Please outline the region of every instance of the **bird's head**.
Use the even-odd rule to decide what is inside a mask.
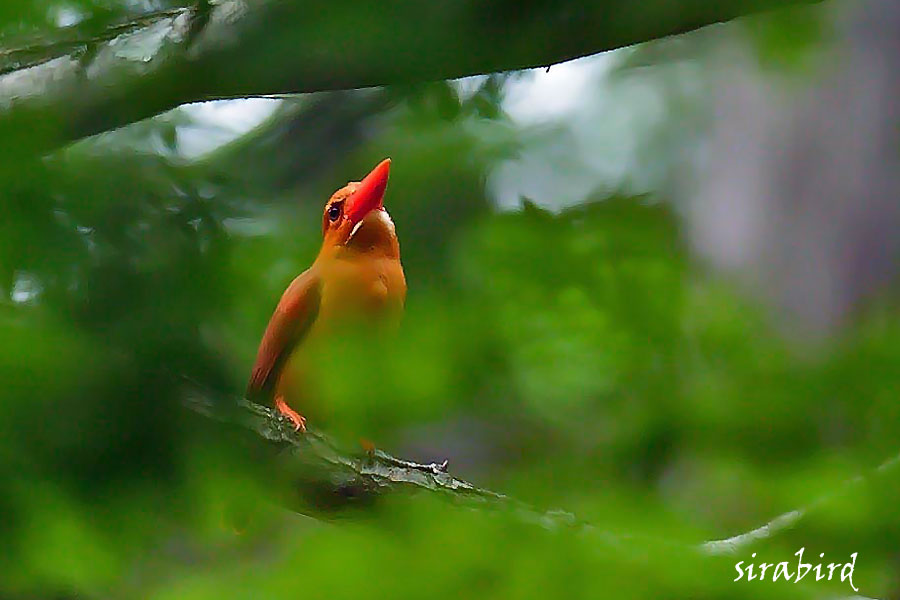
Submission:
[[[360,182],[351,182],[333,194],[325,206],[323,216],[323,250],[349,247],[364,251],[368,250],[383,249],[387,251],[396,246],[396,236],[393,223],[383,205],[383,201],[391,164],[391,159],[386,159],[381,162]]]

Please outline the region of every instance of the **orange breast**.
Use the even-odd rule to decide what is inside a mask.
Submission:
[[[338,258],[323,265],[322,280],[322,297],[317,321],[322,320],[321,327],[326,327],[336,321],[379,319],[385,314],[398,313],[402,310],[406,294],[406,282],[400,261],[395,259],[362,255],[351,255],[347,258]]]
[[[357,331],[362,326],[380,327],[400,320],[406,295],[406,283],[401,263],[398,259],[357,255],[350,258],[336,258],[320,265],[322,286],[318,315],[306,337],[292,353],[277,386],[279,394],[283,394],[289,404],[307,416],[322,418],[327,411],[316,401],[317,395],[312,386],[311,367],[321,362],[322,357],[310,354],[320,351],[331,335],[345,330]]]

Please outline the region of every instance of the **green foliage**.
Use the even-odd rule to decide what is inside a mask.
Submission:
[[[896,452],[900,316],[889,302],[871,307],[837,339],[812,347],[791,345],[757,301],[692,262],[678,219],[664,198],[594,193],[577,206],[554,214],[525,201],[522,211],[496,211],[484,183],[496,165],[543,137],[505,117],[502,78],[490,77],[467,96],[450,83],[326,94],[286,103],[259,129],[193,163],[176,157],[178,117],[170,115],[76,144],[44,158],[17,152],[0,179],[0,540],[0,593],[14,597],[278,598],[283,597],[668,597],[817,596],[850,592],[841,582],[794,585],[734,584],[734,560],[704,558],[691,548],[699,542],[746,531],[787,510],[808,504]],[[403,495],[312,519],[280,508],[288,488],[269,450],[240,432],[194,415],[181,406],[179,379],[185,375],[221,392],[222,403],[243,390],[261,332],[282,289],[313,260],[319,244],[319,210],[330,192],[389,155],[394,161],[387,201],[399,233],[409,286],[406,317],[396,338],[348,334],[319,349],[309,384],[319,397],[320,425],[353,444],[362,436],[397,454],[427,460],[448,458],[455,474],[542,507],[564,509],[593,524],[593,531],[549,530],[504,512],[474,510],[432,497]],[[890,572],[899,530],[896,475],[815,510],[808,523],[758,550],[762,559],[788,561],[800,546],[842,561],[859,551],[856,581],[868,594],[897,589]],[[25,23],[28,16],[10,3],[0,20]]]

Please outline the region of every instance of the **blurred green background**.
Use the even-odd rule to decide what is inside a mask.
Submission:
[[[40,155],[28,153],[33,130],[4,128],[0,175],[0,598],[59,598],[503,597],[508,598],[827,597],[853,594],[847,582],[733,583],[735,561],[792,560],[799,547],[842,563],[858,551],[854,581],[864,595],[898,598],[898,476],[888,470],[842,494],[844,483],[897,454],[900,429],[900,320],[896,300],[896,187],[877,186],[876,161],[891,173],[898,156],[896,97],[882,103],[881,125],[895,136],[859,170],[838,171],[888,203],[882,206],[841,187],[820,204],[798,202],[825,173],[771,148],[783,187],[753,188],[716,158],[757,145],[754,111],[729,112],[728,88],[772,111],[844,69],[857,39],[833,14],[897,11],[877,1],[777,12],[539,70],[378,88],[192,105]],[[397,340],[377,353],[355,340],[339,340],[342,369],[325,355],[315,379],[330,417],[321,426],[352,447],[361,436],[398,456],[427,461],[448,459],[454,475],[545,509],[565,509],[593,526],[590,531],[547,529],[501,511],[479,510],[422,493],[388,495],[377,502],[303,516],[282,506],[286,482],[270,447],[237,430],[201,417],[182,407],[182,377],[200,382],[226,402],[243,391],[261,334],[283,288],[314,259],[320,243],[320,209],[333,191],[389,155],[394,160],[386,203],[397,226],[409,288],[406,315]],[[62,26],[110,22],[174,4],[82,2],[5,2],[0,10],[0,42]],[[732,559],[707,559],[691,548],[705,540],[729,537],[826,496],[797,527]],[[815,121],[763,119],[803,149]],[[723,207],[718,201],[753,191],[786,201]],[[850,102],[819,106],[830,123],[845,120]],[[756,230],[759,254],[728,254]],[[743,88],[722,79],[738,73],[755,82]],[[857,94],[887,98],[875,84]],[[762,224],[758,230],[733,228],[747,220]],[[801,117],[817,108],[801,102]]]

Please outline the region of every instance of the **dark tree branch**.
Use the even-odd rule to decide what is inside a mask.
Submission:
[[[219,98],[318,91],[442,79],[555,64],[573,58],[683,32],[761,10],[815,0],[741,0],[662,2],[658,1],[604,0],[530,3],[434,2],[419,0],[387,0],[377,3],[360,0],[312,3],[295,0],[203,0],[191,7],[145,15],[133,22],[116,24],[88,39],[70,36],[0,52],[0,100],[0,132],[29,131],[27,142],[33,151],[46,151],[73,140],[130,123],[184,103]]]
[[[579,524],[572,514],[560,510],[540,511],[505,495],[476,486],[449,473],[448,462],[425,464],[398,458],[378,449],[368,452],[348,453],[322,432],[312,429],[304,433],[296,432],[289,422],[272,409],[243,399],[238,399],[232,409],[223,411],[220,404],[210,401],[210,395],[194,383],[189,383],[189,392],[185,395],[187,408],[220,421],[237,423],[250,430],[269,442],[287,448],[292,460],[301,466],[304,473],[314,472],[320,475],[319,481],[304,480],[303,485],[325,485],[330,488],[329,495],[334,498],[347,496],[374,495],[402,490],[424,490],[445,495],[453,500],[514,511],[525,520],[542,524],[546,527],[571,527]]]
[[[542,511],[503,494],[481,488],[450,474],[447,462],[424,464],[398,458],[379,450],[368,453],[348,454],[322,432],[312,429],[304,433],[295,432],[290,423],[270,408],[241,399],[237,400],[229,411],[221,412],[197,384],[191,382],[186,404],[190,409],[218,420],[238,423],[270,442],[288,447],[292,460],[312,468],[321,475],[333,497],[388,493],[404,489],[423,490],[442,494],[455,501],[471,502],[492,508],[511,510],[524,520],[550,529],[571,528],[596,532],[593,526],[562,510]],[[859,488],[862,484],[895,476],[900,468],[900,454],[879,465],[869,477],[858,476],[848,481],[835,492],[819,498],[806,507],[787,512],[758,528],[726,539],[705,542],[693,548],[702,554],[712,556],[736,555],[759,543],[792,529],[817,509]]]
[[[384,494],[404,490],[421,490],[441,494],[454,501],[474,504],[482,507],[512,511],[524,521],[552,530],[572,530],[590,533],[605,545],[621,550],[638,547],[645,542],[657,545],[662,541],[618,536],[602,532],[568,512],[558,510],[542,511],[503,494],[478,487],[449,473],[447,462],[425,464],[398,458],[379,450],[354,454],[345,452],[324,433],[314,430],[303,433],[296,432],[288,421],[272,409],[241,399],[228,403],[227,410],[197,383],[189,381],[184,403],[189,409],[216,420],[240,424],[269,442],[287,448],[291,461],[304,465],[303,472],[308,472],[310,467],[320,476],[314,481],[305,478],[299,485],[326,485],[329,497],[337,498]],[[868,477],[859,476],[849,480],[835,492],[817,499],[806,507],[784,513],[761,527],[726,539],[705,542],[694,547],[671,542],[672,549],[681,552],[692,550],[705,557],[733,556],[748,551],[755,545],[792,529],[818,509],[858,489],[865,483],[886,482],[900,472],[900,454],[880,464]]]

